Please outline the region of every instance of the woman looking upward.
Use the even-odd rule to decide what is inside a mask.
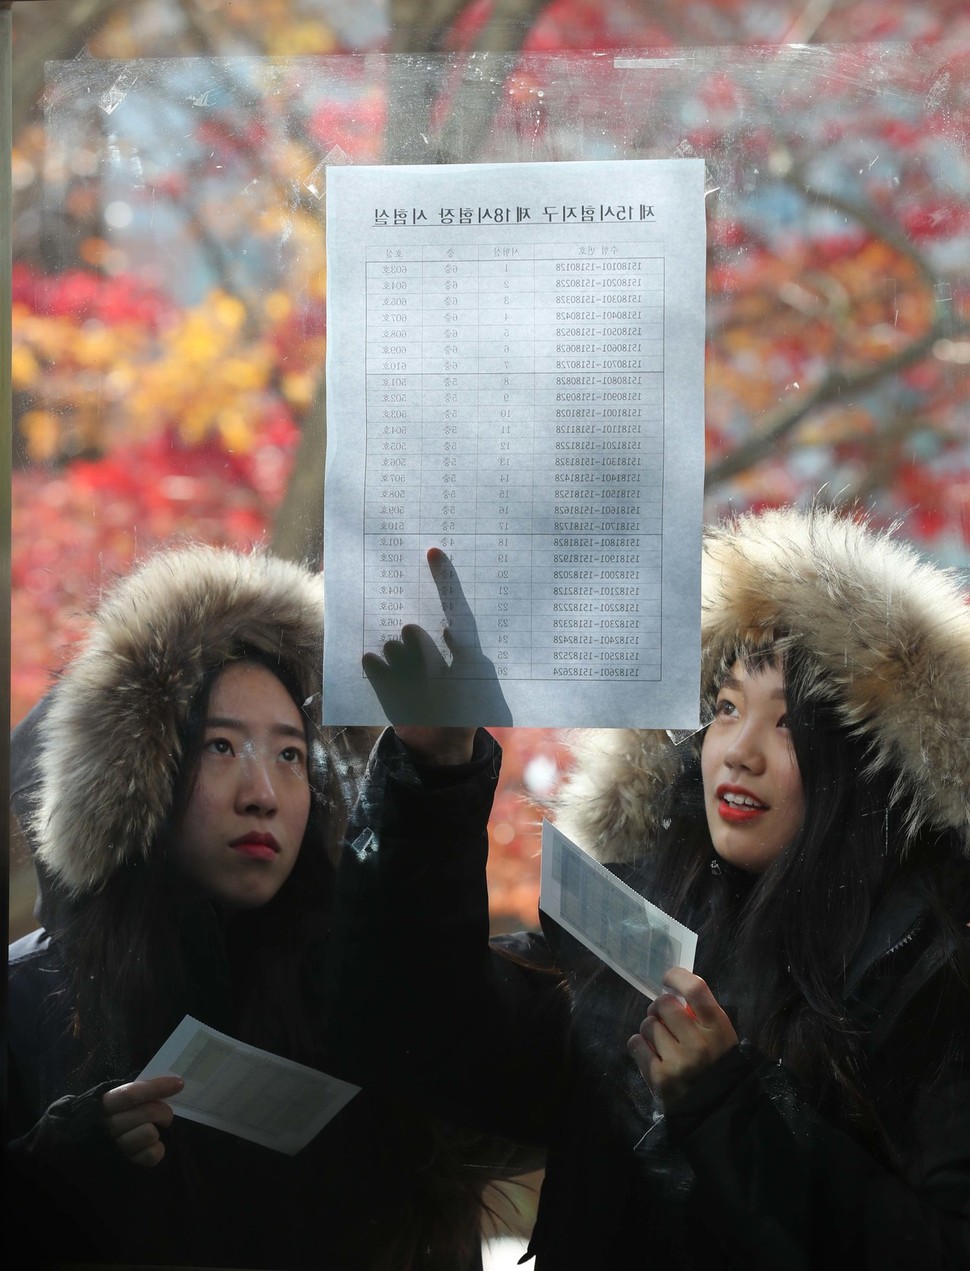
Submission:
[[[552,813],[563,832],[654,903],[698,933],[696,966],[669,968],[665,993],[650,1003],[543,913],[540,930],[487,944],[485,821],[470,821],[462,840],[387,838],[367,857],[345,854],[339,880],[343,974],[332,990],[348,1071],[401,1079],[401,1067],[434,1107],[547,1149],[546,1171],[530,1251],[538,1271],[582,1271],[651,1264],[671,1268],[812,1268],[828,1264],[835,1250],[852,1266],[955,1269],[970,1265],[970,609],[958,582],[886,533],[832,511],[780,509],[730,520],[705,535],[701,676],[705,730],[678,747],[663,731],[605,730],[577,734],[574,761]],[[371,957],[387,957],[404,919],[433,959],[434,974],[393,983],[377,1017],[363,987],[369,970],[362,941],[379,921],[384,948],[370,944]],[[473,763],[498,752],[487,732],[451,733]],[[381,745],[428,745],[428,737],[403,726]]]
[[[34,795],[23,813],[40,881],[39,928],[10,949],[8,1009],[8,1201],[39,1264],[98,1263],[402,1271],[480,1267],[478,1183],[452,1161],[450,1141],[437,1123],[363,1090],[303,1149],[293,1157],[175,1115],[168,1101],[182,1086],[174,1077],[138,1081],[138,1074],[186,1014],[255,1047],[329,1072],[331,1043],[323,1002],[335,860],[364,763],[341,736],[326,740],[318,726],[323,630],[322,579],[308,569],[259,551],[243,554],[198,545],[158,552],[109,590],[94,615],[86,640],[37,711],[15,733],[11,750]],[[380,800],[369,799],[364,824],[380,831]]]

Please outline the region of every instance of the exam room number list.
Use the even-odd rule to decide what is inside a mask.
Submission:
[[[377,649],[409,620],[438,632],[446,619],[481,647],[467,674],[490,662],[501,679],[655,680],[661,678],[661,589],[664,375],[664,260],[662,243],[652,236],[644,241],[367,247],[365,317],[364,647]],[[440,597],[424,562],[424,548],[439,545],[450,555],[467,608],[453,587]]]

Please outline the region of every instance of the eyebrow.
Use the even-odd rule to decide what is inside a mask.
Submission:
[[[731,676],[727,676],[721,683],[721,689],[727,689],[744,692],[744,686],[742,682]],[[774,699],[785,701],[787,696],[783,687],[772,690],[770,696]]]
[[[205,721],[204,728],[227,728],[239,731],[247,731],[250,727],[245,721],[227,716],[208,716]],[[306,741],[304,730],[296,726],[281,722],[271,726],[270,731],[278,736],[297,738],[302,741]]]

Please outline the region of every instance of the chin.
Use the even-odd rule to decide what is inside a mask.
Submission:
[[[714,850],[719,859],[739,870],[752,874],[761,874],[767,871],[781,854],[781,849],[776,850],[769,847],[741,848],[720,847],[715,843]]]
[[[260,909],[273,900],[280,888],[275,887],[256,892],[247,892],[242,894],[235,892],[218,895],[216,899],[227,909],[240,911]]]

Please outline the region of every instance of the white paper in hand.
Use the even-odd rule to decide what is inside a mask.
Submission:
[[[143,1070],[138,1080],[169,1074],[181,1076],[185,1083],[182,1093],[167,1100],[179,1115],[291,1155],[299,1151],[340,1111],[359,1090],[357,1086],[230,1038],[186,1016]]]
[[[609,966],[652,1000],[665,991],[661,978],[671,966],[680,966],[692,971],[696,948],[696,934],[655,906],[579,848],[548,821],[542,821],[542,845],[540,908]]]

